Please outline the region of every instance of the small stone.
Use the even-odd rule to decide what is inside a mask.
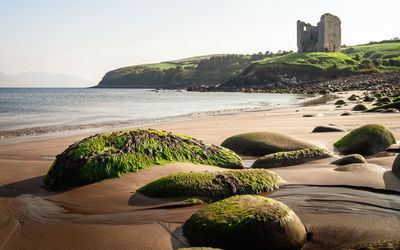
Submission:
[[[363,156],[359,154],[350,154],[332,162],[331,164],[338,165],[345,165],[355,163],[367,163],[367,162]]]

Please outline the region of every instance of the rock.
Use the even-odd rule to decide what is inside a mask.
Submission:
[[[386,108],[388,109],[384,109],[380,112],[387,113],[399,113],[400,111],[398,109],[392,108]]]
[[[391,152],[400,153],[400,144],[394,144],[390,146],[386,149],[387,152]]]
[[[350,112],[344,112],[346,113],[342,113],[341,116],[348,116],[353,114]]]
[[[285,135],[280,133],[272,132],[264,131],[266,132],[254,132],[241,134],[230,137],[224,141],[223,141],[221,145],[239,154],[243,155],[258,156],[263,156],[272,153],[290,151],[316,147],[316,146],[307,142]]]
[[[350,247],[349,250],[379,250],[377,249],[383,250],[387,250],[394,249],[392,250],[400,249],[400,241],[398,240],[393,240],[385,241],[387,240],[383,241],[382,241],[370,243],[366,243]]]
[[[365,163],[353,163],[351,164],[343,165],[334,169],[335,171],[348,172],[364,170],[371,170],[367,168],[367,164]]]
[[[347,131],[343,128],[335,126],[318,126],[314,128],[312,132],[314,133],[327,132],[343,132]]]
[[[186,136],[163,131],[138,129],[135,129],[95,135],[82,140],[70,146],[62,154],[58,155],[44,178],[44,182],[47,188],[54,189],[59,189],[71,186],[87,184],[106,179],[118,177],[128,172],[135,172],[153,165],[169,162],[190,162],[200,164],[204,164],[228,168],[243,168],[243,162],[240,157],[228,149],[212,145],[208,145],[197,139]]]
[[[331,163],[331,164],[338,165],[345,165],[355,163],[367,163],[367,162],[363,156],[358,154],[351,154],[346,156],[345,156]]]
[[[341,100],[336,101],[334,105],[344,105],[347,103],[345,101],[340,99]]]
[[[284,152],[280,152],[263,156],[256,160],[251,167],[254,168],[273,168],[287,166],[296,165],[315,160],[331,157],[330,153],[324,149],[318,148],[312,148],[310,149],[306,149],[294,151]]]
[[[317,115],[311,114],[306,114],[301,117],[307,117],[305,118],[310,117],[314,117]]]
[[[365,96],[363,100],[365,102],[371,102],[375,100],[375,97],[369,96]]]
[[[269,192],[277,189],[284,184],[283,179],[273,172],[263,169],[245,169],[241,170],[229,170],[222,172],[184,172],[168,175],[150,183],[137,190],[139,192],[152,197],[200,197],[208,198],[212,200],[217,200],[229,197],[230,196],[240,194],[257,194],[265,192]]]
[[[355,105],[352,109],[354,111],[364,111],[368,109],[368,107],[363,104],[359,104]]]
[[[399,179],[400,177],[400,153],[395,159],[392,166],[392,171]]]
[[[357,101],[360,97],[358,95],[352,94],[348,99],[348,100],[353,101]]]
[[[235,196],[216,202],[205,207],[194,214],[184,223],[183,228],[184,235],[188,240],[191,245],[217,247],[224,249],[299,249],[306,243],[306,231],[301,221],[295,213],[286,205],[276,200],[267,198],[261,196],[243,195],[241,196]]]
[[[346,135],[334,144],[335,148],[342,154],[353,154],[355,153],[363,155],[370,155],[378,153],[387,149],[391,145],[396,143],[395,137],[389,129],[382,125],[378,124],[369,124],[358,128]]]

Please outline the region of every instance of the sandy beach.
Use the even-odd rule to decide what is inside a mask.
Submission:
[[[178,200],[150,198],[135,192],[138,188],[165,175],[182,171],[224,171],[220,168],[186,163],[178,163],[156,166],[134,173],[129,173],[118,179],[112,179],[59,192],[50,192],[43,188],[43,179],[55,157],[73,143],[90,135],[78,135],[0,145],[0,249],[174,249],[190,246],[182,234],[182,225],[190,216],[204,205],[188,206]],[[272,169],[287,182],[286,186],[267,196],[280,200],[293,209],[305,225],[310,237],[303,249],[343,249],[359,243],[396,239],[400,239],[400,181],[391,171],[392,164],[396,156],[393,152],[365,158],[369,162],[365,168],[348,172],[335,171],[336,166],[331,164],[335,157],[292,166]],[[351,116],[340,116],[351,109],[355,102],[337,109],[332,99],[327,104],[225,115],[186,121],[155,125],[150,128],[170,131],[199,138],[206,143],[220,145],[223,140],[235,134],[256,131],[272,131],[288,134],[334,152],[333,143],[353,129],[369,123],[380,123],[389,128],[399,141],[400,135],[400,115],[396,113],[364,113],[352,111]],[[347,132],[311,133],[316,126],[333,124],[345,128]],[[356,92],[349,92],[338,96],[343,99]],[[245,159],[247,164],[256,158]],[[315,117],[302,117],[312,113]]]

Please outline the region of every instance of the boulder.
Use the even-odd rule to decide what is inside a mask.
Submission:
[[[277,189],[284,184],[283,179],[273,172],[263,169],[244,169],[242,170],[229,170],[222,172],[182,172],[165,176],[148,184],[137,190],[139,192],[148,196],[155,197],[198,197],[205,198],[209,200],[217,200],[239,194],[257,194],[265,192],[269,192]]]
[[[353,154],[355,153],[363,155],[370,155],[375,154],[379,152],[385,151],[389,146],[396,143],[395,137],[389,129],[384,126],[380,124],[369,124],[358,128],[346,135],[334,144],[335,148],[342,154]]]
[[[367,162],[363,156],[358,154],[350,154],[332,162],[331,164],[338,165],[345,165],[355,163],[367,163]]]
[[[344,165],[338,167],[333,170],[337,171],[346,172],[359,171],[363,171],[361,170],[367,171],[371,171],[371,168],[374,168],[372,167],[367,168],[367,164],[363,163],[354,163],[350,164]]]
[[[308,149],[304,149],[295,151],[281,152],[266,155],[256,160],[251,167],[254,168],[273,168],[287,166],[296,165],[315,160],[331,157],[330,153],[324,149],[318,148],[312,148]]]
[[[344,112],[346,113],[342,113],[341,116],[348,116],[353,114],[350,112]]]
[[[243,162],[240,157],[228,149],[221,147],[212,145],[208,145],[197,139],[191,137],[163,131],[139,129],[135,129],[95,135],[82,140],[68,147],[64,152],[57,156],[44,179],[45,187],[52,189],[59,189],[70,186],[87,184],[110,178],[119,177],[128,172],[135,172],[153,165],[157,165],[169,162],[190,162],[198,164],[203,164],[228,168],[243,168]]]
[[[368,107],[363,104],[359,104],[355,105],[352,109],[354,111],[364,111],[368,109]]]
[[[334,105],[344,105],[347,103],[345,101],[340,99],[341,100],[336,101]]]
[[[192,215],[183,225],[183,233],[191,245],[217,247],[224,249],[300,249],[306,243],[306,231],[301,221],[295,213],[286,205],[276,200],[267,198],[260,196],[242,195],[240,196],[235,196],[216,202],[205,207]]]
[[[358,95],[352,94],[348,99],[348,100],[353,101],[357,101],[360,97]]]
[[[343,132],[347,131],[343,128],[335,126],[318,126],[314,128],[312,132],[314,133],[327,132]]]
[[[224,141],[223,141],[221,145],[239,154],[244,155],[257,156],[261,156],[272,153],[290,151],[317,147],[314,145],[309,143],[286,135],[280,133],[272,132],[254,132],[241,134],[230,137]]]
[[[392,166],[392,171],[399,179],[400,177],[400,153],[395,159]]]

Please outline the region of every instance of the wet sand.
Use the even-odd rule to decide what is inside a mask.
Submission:
[[[167,164],[128,174],[119,179],[112,179],[56,193],[47,191],[42,188],[42,181],[55,156],[76,141],[84,138],[89,135],[76,136],[39,140],[12,144],[0,145],[0,249],[175,249],[189,245],[181,233],[181,224],[203,206],[188,206],[181,202],[168,199],[154,199],[135,193],[135,190],[151,181],[171,173],[182,171],[224,171],[220,168],[185,163]],[[303,249],[338,249],[365,242],[400,238],[400,181],[390,171],[395,154],[386,154],[367,158],[368,165],[364,168],[348,172],[335,171],[336,166],[330,164],[334,159],[330,158],[289,167],[274,169],[287,183],[286,187],[267,195],[282,201],[291,207],[300,217],[310,234],[310,240]],[[333,151],[333,143],[349,132],[311,133],[314,127],[321,125],[335,124],[343,127],[350,131],[364,124],[379,122],[390,128],[397,138],[400,139],[400,114],[363,113],[355,112],[350,116],[339,116],[344,112],[350,110],[354,104],[335,110],[334,100],[324,105],[227,115],[173,123],[155,125],[151,128],[167,130],[188,135],[202,139],[207,143],[219,144],[226,138],[232,135],[245,132],[266,130],[280,132],[305,140]],[[305,114],[314,114],[316,117],[301,117]]]

